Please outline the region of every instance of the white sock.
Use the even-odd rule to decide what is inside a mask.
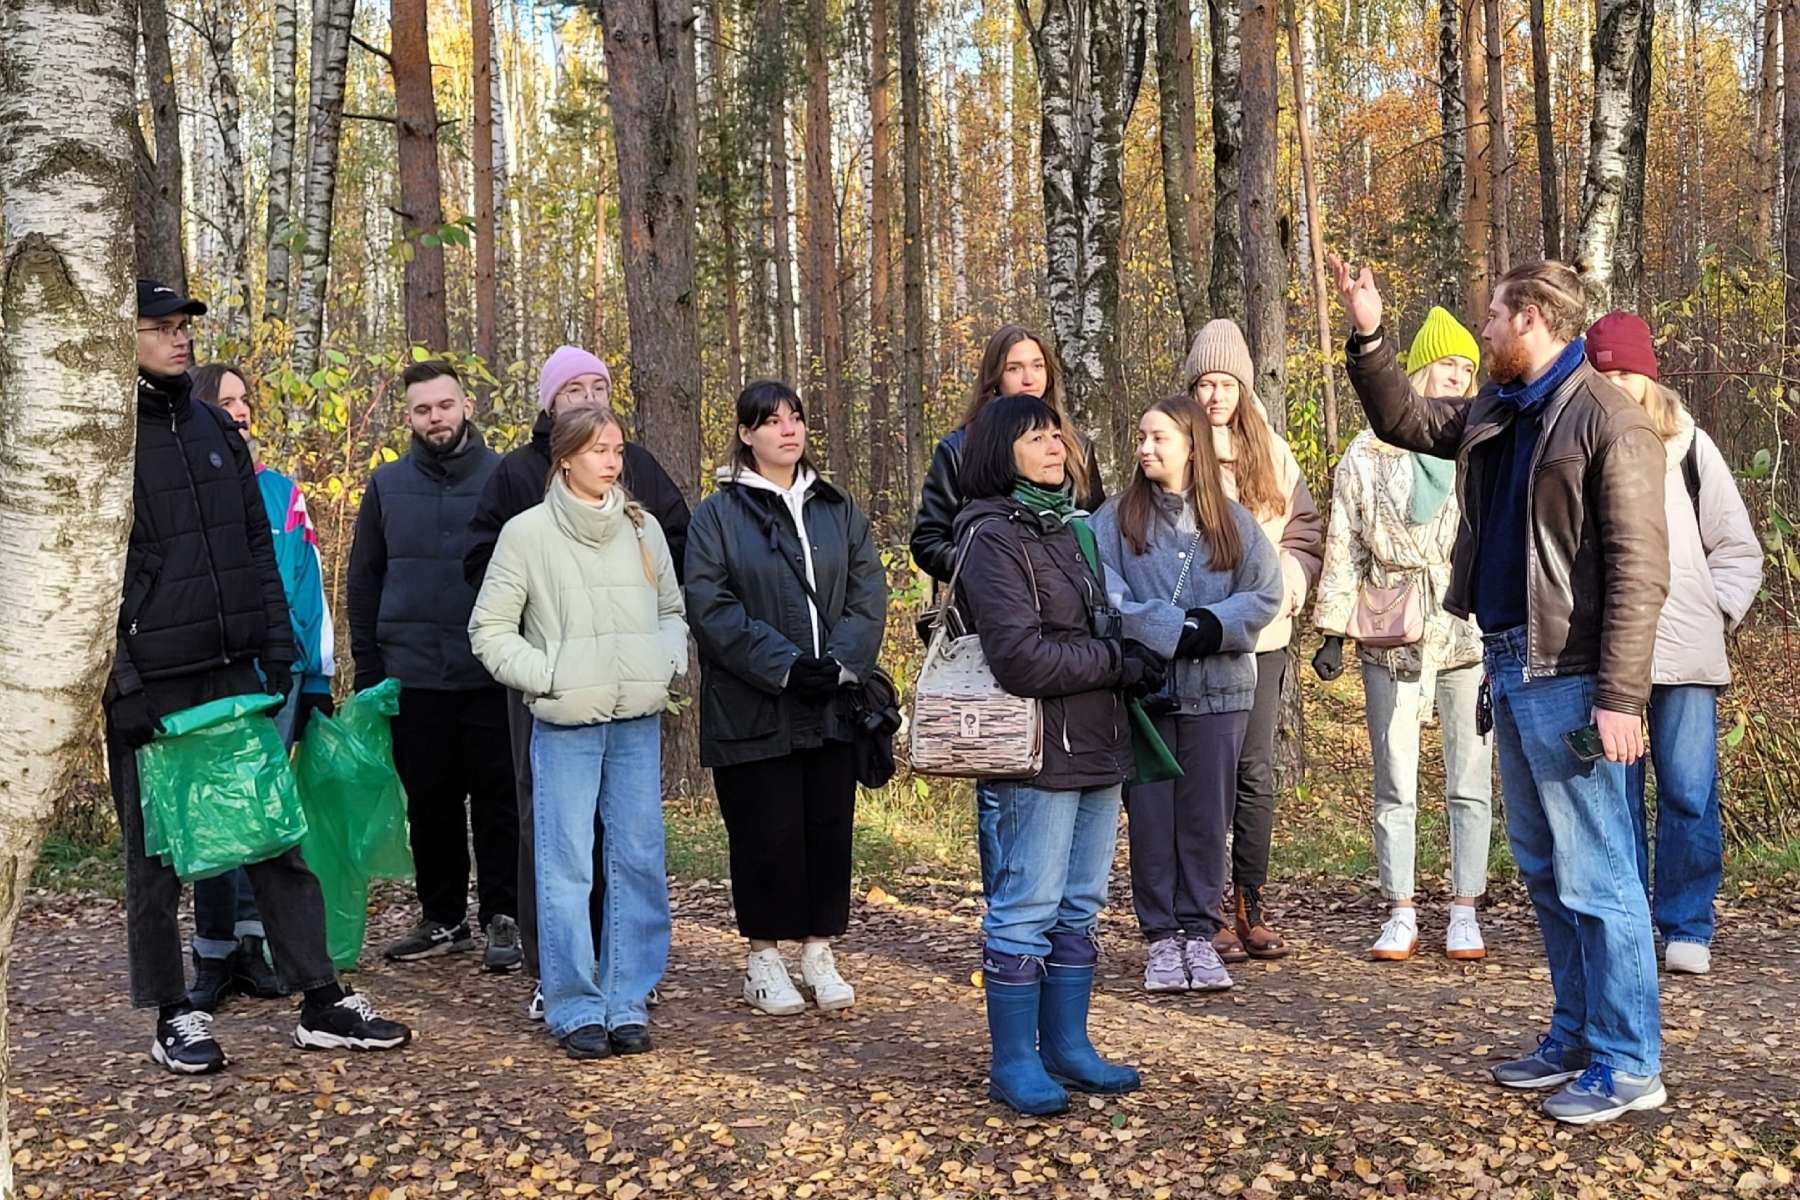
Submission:
[[[1465,919],[1472,922],[1477,920],[1476,908],[1472,905],[1465,905],[1453,903],[1450,908],[1450,920],[1453,922],[1460,919]]]

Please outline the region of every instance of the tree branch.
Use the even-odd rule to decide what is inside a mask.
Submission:
[[[345,120],[357,120],[378,123],[397,124],[397,118],[391,115],[377,114],[368,114],[346,111],[342,115]]]
[[[367,52],[387,62],[391,70],[393,64],[392,58],[389,52],[376,47],[365,41],[353,32],[348,35],[350,41]]]

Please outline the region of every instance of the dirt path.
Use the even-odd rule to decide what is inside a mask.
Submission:
[[[88,1197],[437,1196],[783,1197],[1358,1195],[1655,1197],[1800,1193],[1800,913],[1792,906],[1726,913],[1712,977],[1663,981],[1670,1107],[1593,1132],[1571,1133],[1538,1117],[1532,1100],[1489,1087],[1484,1069],[1547,1026],[1549,991],[1528,909],[1509,893],[1486,914],[1490,959],[1457,966],[1434,954],[1388,966],[1361,957],[1381,918],[1373,902],[1346,888],[1314,884],[1277,896],[1294,957],[1238,969],[1236,990],[1210,996],[1148,998],[1137,985],[1143,961],[1122,895],[1108,912],[1095,1041],[1143,1070],[1146,1088],[1123,1100],[1084,1100],[1059,1119],[1018,1119],[986,1101],[983,1006],[971,979],[980,908],[963,884],[912,878],[898,896],[859,902],[842,965],[860,993],[850,1014],[777,1021],[752,1015],[736,997],[741,956],[721,886],[678,886],[674,953],[649,1057],[574,1064],[522,1013],[523,981],[477,975],[472,955],[406,969],[367,968],[354,981],[419,1030],[417,1045],[395,1056],[336,1058],[293,1050],[286,1004],[233,999],[216,1026],[234,1066],[212,1080],[176,1081],[147,1061],[148,1021],[124,1005],[123,910],[111,901],[40,897],[18,927],[12,967],[12,1119],[23,1195]],[[396,932],[405,914],[397,902],[372,921],[371,943]],[[1441,909],[1425,908],[1424,942],[1441,938]]]

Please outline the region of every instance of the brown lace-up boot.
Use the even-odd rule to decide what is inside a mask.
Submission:
[[[1289,952],[1280,936],[1265,924],[1260,889],[1256,887],[1239,886],[1234,888],[1236,912],[1236,935],[1247,955],[1252,958],[1273,959],[1284,957]]]

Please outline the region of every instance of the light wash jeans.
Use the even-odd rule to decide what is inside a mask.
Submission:
[[[1051,952],[1050,933],[1065,932],[1091,937],[1106,899],[1117,834],[1122,785],[1082,790],[1046,790],[1017,781],[988,781],[995,804],[994,838],[995,863],[983,929],[987,948],[1001,953],[1043,959]]]
[[[1366,701],[1366,720],[1374,761],[1374,841],[1381,889],[1388,900],[1409,901],[1415,896],[1416,828],[1421,731],[1420,710],[1425,701],[1420,680],[1402,681],[1386,668],[1362,662]],[[1492,818],[1492,740],[1476,734],[1476,705],[1484,668],[1478,663],[1436,673],[1434,691],[1443,745],[1451,867],[1450,878],[1453,896],[1478,897],[1485,893]]]
[[[1563,741],[1563,734],[1591,723],[1596,681],[1593,675],[1525,679],[1525,631],[1517,629],[1485,638],[1510,847],[1538,917],[1555,997],[1550,1035],[1563,1046],[1588,1049],[1594,1061],[1635,1076],[1660,1072],[1660,1016],[1655,953],[1649,910],[1640,879],[1625,766],[1603,760],[1585,765]]]
[[[1650,762],[1656,777],[1655,874],[1651,877],[1645,807],[1645,763],[1641,759],[1629,772],[1640,876],[1651,899],[1655,925],[1667,942],[1687,941],[1709,946],[1714,932],[1713,903],[1722,877],[1722,838],[1718,783],[1717,734],[1717,689],[1706,685],[1654,686],[1649,708]]]
[[[531,747],[534,788],[538,946],[547,1023],[554,1037],[594,1024],[611,1029],[647,1023],[647,997],[666,969],[671,939],[671,918],[664,855],[664,828],[661,799],[659,718],[649,717],[583,726],[561,726],[534,720]],[[605,910],[597,964],[590,916],[596,807],[604,827]]]
[[[994,789],[997,785],[992,781],[976,780],[975,797],[979,863],[984,899],[993,895],[994,873],[999,854],[997,842],[998,802]]]

